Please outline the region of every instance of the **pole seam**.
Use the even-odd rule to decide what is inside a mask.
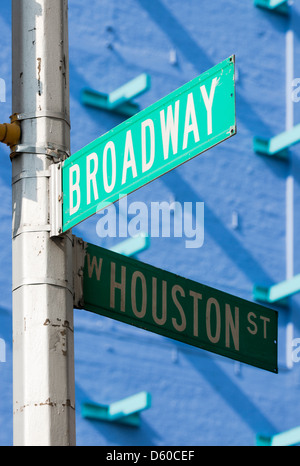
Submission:
[[[20,283],[13,287],[13,291],[17,291],[16,290],[21,288],[24,286],[31,286],[48,285],[58,287],[60,288],[67,289],[71,294],[73,297],[73,290],[71,286],[68,286],[64,280],[44,279],[42,280],[38,278],[34,277],[30,278],[31,277],[24,279],[20,282]]]

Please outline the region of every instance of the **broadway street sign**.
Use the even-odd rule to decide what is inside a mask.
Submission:
[[[276,373],[278,372],[277,363],[277,347],[278,315],[276,311],[181,277],[102,248],[92,245],[74,237],[74,261],[77,280],[75,284],[75,306],[170,338],[202,349]]]
[[[236,134],[234,63],[234,55],[121,124],[74,154],[62,164],[62,189],[63,193],[62,230],[64,232],[110,204],[116,201],[228,138]]]

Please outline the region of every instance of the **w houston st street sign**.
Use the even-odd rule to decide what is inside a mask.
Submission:
[[[273,372],[277,374],[277,341],[278,315],[276,311],[231,295],[218,290],[108,250],[92,245],[74,237],[75,297],[75,306],[170,338],[208,351]]]

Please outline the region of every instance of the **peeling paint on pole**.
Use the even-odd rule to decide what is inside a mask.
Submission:
[[[13,113],[17,113],[22,132],[22,140],[14,149],[12,161],[13,183],[12,191],[14,208],[13,215],[13,374],[14,446],[62,446],[75,445],[75,391],[74,368],[73,295],[72,264],[72,239],[69,234],[54,240],[50,239],[49,182],[51,167],[58,158],[64,159],[70,151],[68,63],[68,0],[12,0],[13,46]],[[62,61],[66,65],[62,71]]]

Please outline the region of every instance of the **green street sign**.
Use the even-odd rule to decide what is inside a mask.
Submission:
[[[278,373],[277,362],[277,349],[278,315],[276,311],[231,295],[221,291],[146,264],[136,260],[82,241],[74,236],[77,253],[82,251],[82,259],[76,264],[81,264],[81,273],[75,275],[80,281],[80,292],[75,300],[75,307],[84,309],[170,338],[274,373]]]
[[[227,59],[144,110],[135,115],[77,152],[65,161],[62,166],[62,189],[63,193],[62,230],[64,232],[124,196],[143,186],[226,139],[236,134],[235,97],[235,60],[233,55]]]

